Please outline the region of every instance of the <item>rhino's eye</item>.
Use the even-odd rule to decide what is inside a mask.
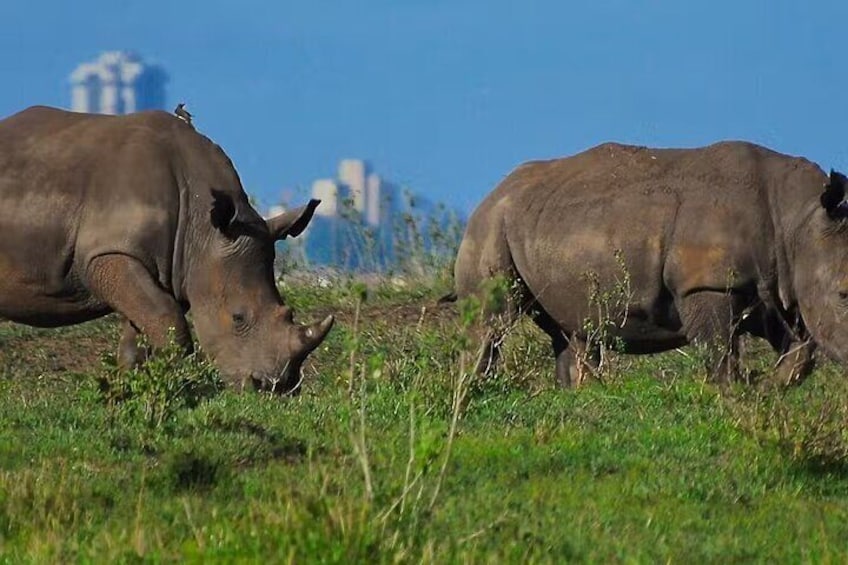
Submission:
[[[243,328],[246,324],[246,315],[242,312],[237,312],[232,314],[232,319],[234,326],[238,329]]]
[[[838,292],[838,296],[841,301],[845,301],[848,302],[848,291],[844,290],[842,290]]]

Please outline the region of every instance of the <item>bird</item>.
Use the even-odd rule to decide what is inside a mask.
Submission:
[[[175,107],[174,114],[191,126],[192,123],[192,114],[190,113],[184,108],[185,104],[181,102]]]

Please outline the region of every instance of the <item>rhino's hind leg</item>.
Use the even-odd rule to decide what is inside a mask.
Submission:
[[[558,385],[563,388],[577,387],[584,383],[597,369],[599,365],[599,351],[595,348],[589,347],[585,340],[574,334],[568,336],[553,319],[549,314],[536,305],[532,311],[533,320],[551,339],[551,343],[555,360],[555,375]]]
[[[487,280],[476,294],[481,304],[481,308],[478,319],[473,325],[472,333],[476,336],[480,344],[476,358],[475,371],[478,375],[491,375],[496,368],[500,355],[501,348],[507,335],[513,329],[524,309],[522,305],[523,296],[520,289],[512,288],[504,293],[502,297],[493,299],[492,293],[486,289],[486,284],[493,280],[496,286],[506,285],[515,278],[499,277]]]
[[[551,336],[555,362],[555,374],[558,385],[563,388],[579,387],[595,374],[600,364],[600,353],[598,348],[588,346],[587,342],[576,335],[572,335],[570,339],[566,337],[561,331]]]
[[[742,311],[737,299],[732,293],[715,291],[700,291],[683,297],[679,310],[685,334],[689,342],[706,348],[707,356],[707,369],[713,382],[727,383],[740,379],[737,326],[738,313]]]
[[[500,358],[501,348],[507,335],[516,323],[521,312],[515,302],[508,301],[503,307],[496,310],[484,310],[474,332],[479,338],[480,345],[478,350],[475,367],[476,375],[491,375],[494,371]]]
[[[501,334],[493,329],[488,329],[481,340],[481,344],[479,349],[475,366],[475,373],[479,375],[490,375],[493,371],[500,356],[500,347],[503,337]]]
[[[160,286],[140,262],[126,255],[112,254],[97,257],[91,261],[87,273],[89,286],[95,295],[125,317],[127,321],[121,341],[118,357],[124,356],[123,362],[136,362],[138,358],[136,339],[138,331],[143,332],[148,338],[152,347],[159,348],[165,347],[171,339],[169,333],[173,330],[173,339],[188,352],[192,349],[191,335],[182,309],[175,299]]]

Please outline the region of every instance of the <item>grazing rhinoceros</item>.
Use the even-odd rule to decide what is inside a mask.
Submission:
[[[156,111],[116,117],[73,113],[45,107],[33,107],[0,121],[0,310],[0,316],[16,322],[47,328],[84,322],[116,310],[126,319],[118,355],[120,364],[128,366],[138,362],[137,332],[143,332],[154,347],[165,346],[171,328],[178,343],[190,351],[192,342],[185,315],[192,308],[194,328],[202,348],[213,357],[225,378],[237,383],[286,388],[299,384],[300,364],[321,343],[333,324],[333,316],[311,326],[295,325],[273,282],[274,241],[300,234],[310,221],[318,200],[266,221],[251,207],[233,165],[222,149],[174,115]]]
[[[816,164],[744,142],[725,142],[698,149],[655,149],[607,143],[568,158],[527,163],[517,168],[488,196],[471,216],[455,265],[456,292],[461,297],[481,293],[481,283],[498,275],[517,280],[518,293],[503,313],[528,312],[552,340],[558,381],[568,387],[586,362],[597,362],[597,339],[587,344],[588,330],[601,328],[628,353],[654,353],[696,342],[707,343],[713,377],[722,382],[738,376],[737,338],[742,332],[765,337],[781,355],[777,376],[784,384],[798,381],[810,371],[815,343],[842,362],[848,362],[848,205],[844,201],[846,177],[832,171],[829,178]],[[486,370],[496,358],[501,335],[491,327],[485,340],[477,370]]]

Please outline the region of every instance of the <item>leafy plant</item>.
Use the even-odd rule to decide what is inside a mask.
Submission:
[[[140,423],[147,428],[155,430],[167,424],[180,409],[196,407],[202,400],[212,397],[224,387],[216,368],[198,352],[186,356],[184,350],[172,339],[168,346],[156,352],[137,368],[122,370],[110,359],[104,360],[104,369],[100,379],[102,398],[118,417]]]
[[[616,250],[614,255],[618,271],[612,284],[608,286],[602,286],[601,278],[597,272],[589,271],[583,274],[588,286],[589,307],[592,314],[584,320],[582,331],[585,337],[585,347],[576,351],[578,371],[577,381],[581,382],[590,376],[601,379],[612,376],[614,372],[613,361],[615,352],[624,351],[624,344],[617,331],[623,328],[627,322],[630,306],[633,296],[631,285],[631,278],[622,250]]]

